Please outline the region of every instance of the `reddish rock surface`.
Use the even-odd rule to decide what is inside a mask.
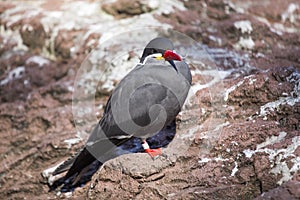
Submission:
[[[118,0],[114,2],[108,1],[70,2],[46,1],[42,4],[36,3],[25,3],[20,1],[0,2],[1,27],[0,38],[0,143],[0,191],[2,199],[67,199],[69,194],[62,194],[57,191],[48,192],[47,180],[41,176],[43,170],[58,163],[74,153],[84,144],[84,139],[79,141],[72,112],[72,98],[76,74],[85,57],[99,44],[99,39],[106,37],[114,31],[112,27],[124,30],[141,20],[166,26],[170,25],[176,30],[182,32],[203,44],[216,65],[217,69],[205,68],[197,71],[196,65],[191,66],[193,73],[193,88],[194,95],[177,119],[177,134],[175,138],[164,151],[165,155],[153,160],[143,153],[129,154],[107,162],[102,169],[97,171],[90,182],[72,192],[72,199],[248,199],[299,199],[300,165],[300,59],[300,5],[298,1],[225,1],[220,0],[212,1],[156,1],[151,5],[143,1],[135,1],[129,6],[128,1]],[[104,104],[109,96],[100,93],[97,97],[97,105]],[[99,106],[96,110],[99,117],[104,109]],[[110,46],[108,51],[113,51],[117,46]]]
[[[117,18],[122,18],[131,17],[137,15],[138,15],[152,11],[155,8],[148,4],[151,4],[151,1],[150,3],[146,1],[136,0],[118,0],[120,1],[116,1],[113,3],[106,3],[102,5],[102,9],[106,12],[116,17]]]

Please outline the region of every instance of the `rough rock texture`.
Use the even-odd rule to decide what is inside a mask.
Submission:
[[[262,194],[261,196],[256,198],[257,200],[264,199],[283,199],[281,200],[288,199],[292,199],[290,200],[299,199],[300,197],[300,187],[299,182],[295,181],[288,181],[280,186],[267,192]]]
[[[203,1],[129,1],[120,0],[110,1],[41,1],[27,2],[15,0],[10,2],[4,1],[0,2],[0,154],[0,191],[2,199],[56,199],[60,198],[85,199],[270,199],[299,199],[300,165],[300,59],[300,3],[294,0],[282,1],[227,1],[223,0]],[[116,33],[136,29],[140,25],[170,27],[187,35],[202,44],[201,52],[195,50],[188,53],[196,57],[205,51],[210,57],[211,61],[194,60],[191,66],[193,77],[192,95],[177,119],[177,134],[173,141],[163,151],[165,155],[153,160],[143,153],[128,154],[109,161],[93,176],[92,180],[72,193],[49,192],[46,179],[41,176],[41,171],[62,161],[74,153],[84,144],[85,138],[78,128],[79,122],[74,119],[72,113],[72,98],[76,76],[81,73],[80,67],[88,54],[94,50],[95,54],[84,61],[92,66],[99,65],[99,69],[103,69],[114,55],[121,57],[121,63],[130,63],[122,68],[116,68],[106,72],[101,80],[96,97],[96,107],[90,110],[95,116],[100,117],[109,94],[118,81],[138,60],[140,49],[135,52],[122,51],[128,47],[137,48],[135,43],[130,43],[135,37],[139,44],[158,33],[156,29],[149,32],[149,36],[133,35],[129,38],[120,38],[115,43],[109,44],[102,42]],[[86,82],[80,84],[87,85],[92,84],[93,77],[88,77]],[[89,124],[84,131],[88,132],[93,128]],[[113,59],[113,65],[118,66],[118,62]]]
[[[131,17],[137,15],[143,14],[144,13],[149,12],[157,8],[158,4],[159,4],[158,1],[152,1],[132,0],[118,0],[120,1],[116,1],[113,3],[109,3],[103,4],[102,9],[106,12],[118,18],[122,18]]]

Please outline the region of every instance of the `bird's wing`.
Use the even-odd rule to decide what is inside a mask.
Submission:
[[[103,118],[102,119],[99,124],[98,131],[93,132],[88,141],[90,144],[109,139],[110,140],[117,141],[113,143],[119,143],[118,139],[130,138],[132,136],[138,137],[142,135],[141,131],[147,132],[147,129],[143,130],[143,128],[151,123],[151,113],[153,120],[162,110],[166,110],[166,115],[165,124],[156,130],[156,133],[158,131],[171,122],[176,116],[180,110],[184,102],[190,87],[190,81],[182,74],[175,71],[171,65],[146,64],[143,66],[138,66],[125,77],[123,78],[110,97],[107,103]],[[188,68],[188,64],[180,64],[181,68]],[[157,109],[153,109],[155,104],[161,106]],[[99,134],[99,131],[103,131],[105,134]],[[148,112],[152,109],[153,112]]]
[[[131,97],[129,103],[129,111],[132,118],[135,123],[140,126],[146,126],[151,123],[150,110],[153,106],[158,105],[162,106],[160,108],[166,111],[168,121],[165,123],[167,123],[177,115],[180,110],[180,104],[171,90],[164,86],[159,84],[146,84],[135,90]],[[160,109],[154,109],[152,114],[155,116],[158,116]]]
[[[191,72],[189,68],[189,65],[184,61],[175,61],[175,63],[179,73],[181,73],[188,83],[191,85],[192,81],[192,77]]]

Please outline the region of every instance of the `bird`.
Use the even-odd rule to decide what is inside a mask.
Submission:
[[[85,145],[79,153],[64,162],[53,171],[52,176],[67,172],[62,179],[71,185],[75,185],[80,179],[92,163],[97,160],[102,164],[108,160],[117,157],[116,149],[127,141],[133,138],[139,138],[144,151],[149,154],[153,158],[162,154],[161,148],[151,149],[147,143],[146,139],[153,136],[173,122],[180,111],[187,97],[192,82],[192,78],[189,66],[180,55],[175,52],[173,42],[165,37],[158,37],[151,40],[144,49],[139,63],[122,79],[113,91],[106,104],[103,115],[91,133]]]

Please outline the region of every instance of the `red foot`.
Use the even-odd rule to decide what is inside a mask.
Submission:
[[[146,154],[147,153],[153,158],[157,156],[162,154],[162,150],[159,148],[157,149],[145,149]]]

